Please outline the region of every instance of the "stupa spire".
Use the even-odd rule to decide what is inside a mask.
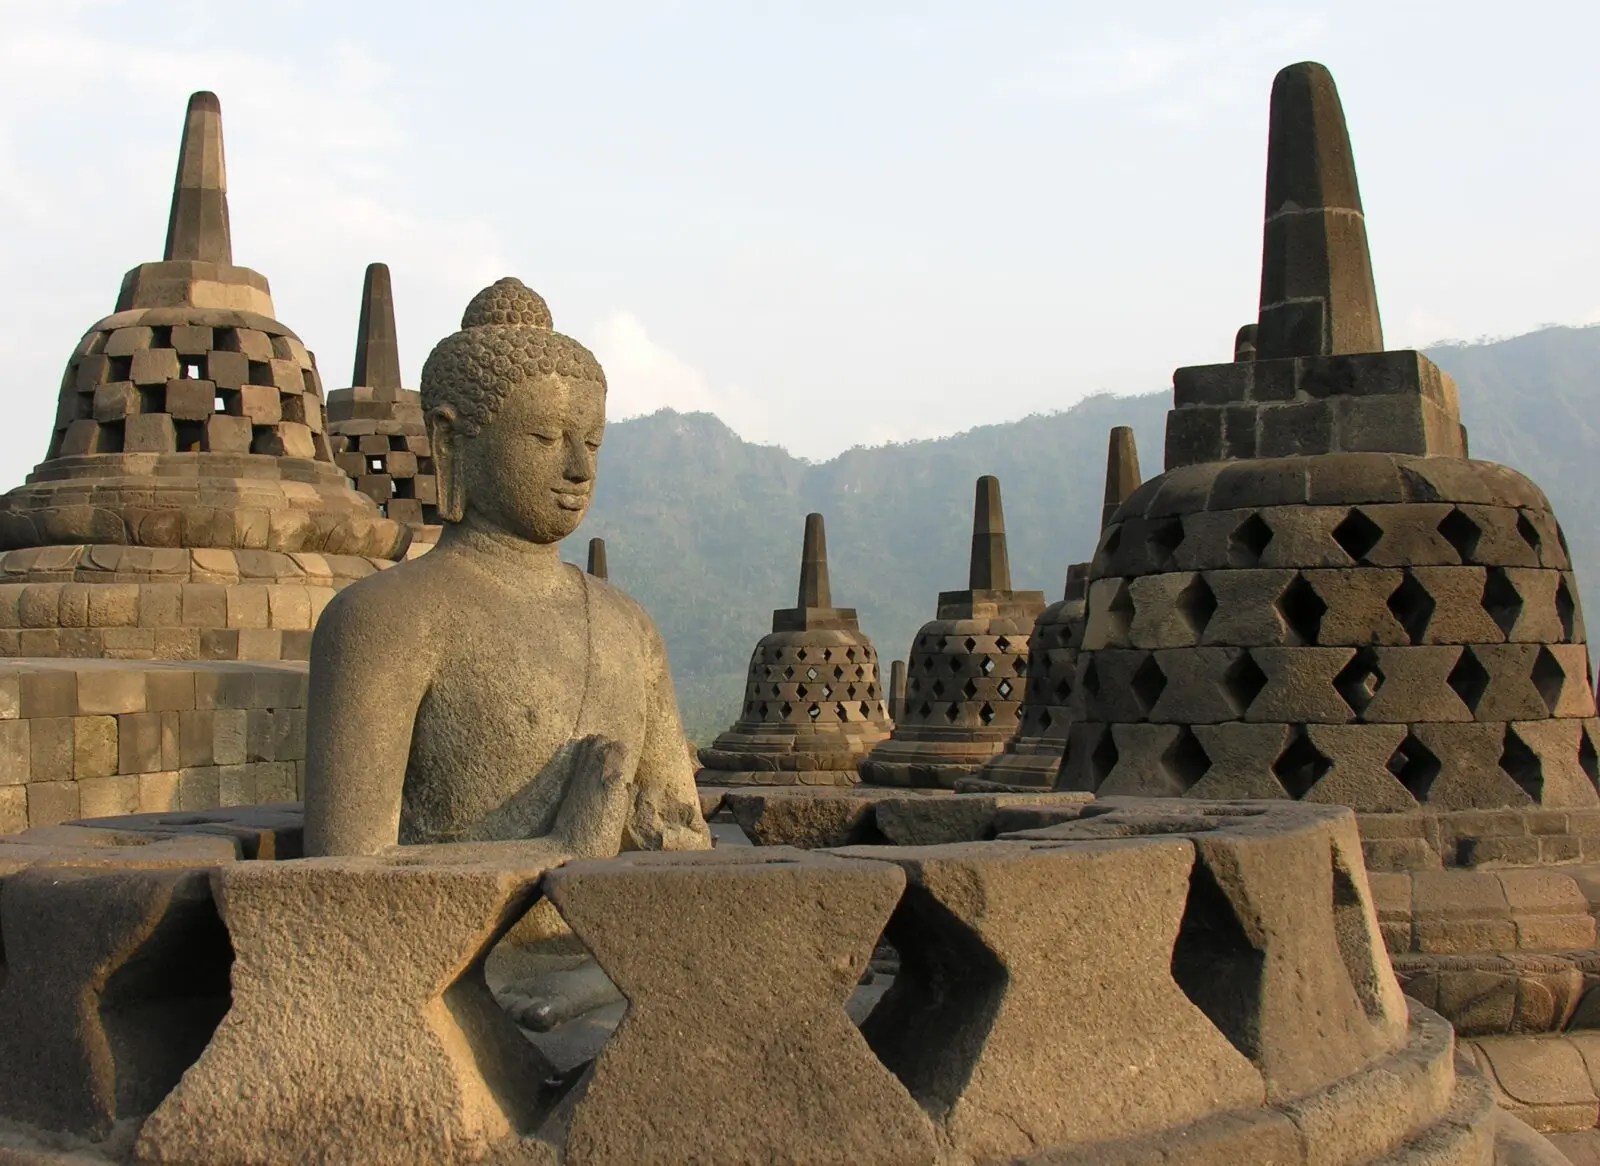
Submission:
[[[232,260],[220,104],[215,94],[202,91],[189,98],[174,185],[164,257],[166,261],[201,261],[231,266]]]
[[[1104,498],[1102,511],[1101,530],[1106,527],[1119,507],[1140,485],[1142,480],[1134,432],[1130,426],[1116,426],[1111,429],[1109,437]]]
[[[977,479],[969,579],[969,587],[973,590],[989,590],[1010,591],[1011,579],[999,480],[990,474]]]
[[[806,516],[803,541],[800,578],[797,603],[798,608],[830,608],[832,604],[823,515],[819,513],[811,513]]]
[[[1261,290],[1256,358],[1261,359],[1377,352],[1383,349],[1381,326],[1354,160],[1341,103],[1331,74],[1321,64],[1302,62],[1279,71],[1271,94]]]
[[[367,267],[364,280],[352,379],[352,385],[392,391],[402,388],[400,372],[390,271],[385,263],[373,263]]]
[[[604,580],[608,579],[608,570],[605,539],[596,537],[589,540],[586,572],[591,576]]]

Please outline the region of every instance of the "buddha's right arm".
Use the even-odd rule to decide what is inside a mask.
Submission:
[[[427,670],[417,658],[417,644],[396,632],[407,624],[349,591],[337,595],[324,612],[313,635],[308,700],[305,775],[305,846],[307,855],[374,854],[398,842],[402,792],[416,711],[425,687]]]

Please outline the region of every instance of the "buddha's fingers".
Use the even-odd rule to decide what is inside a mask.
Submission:
[[[564,852],[576,857],[605,857],[618,852],[631,799],[631,783],[628,776],[627,750],[621,743],[599,736],[590,736],[575,744],[565,797],[557,813],[551,840]]]

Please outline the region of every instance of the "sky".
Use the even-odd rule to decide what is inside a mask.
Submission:
[[[1388,346],[1402,347],[1600,321],[1600,156],[1592,120],[1600,101],[1600,4],[1382,1],[1092,4],[1069,0],[808,0],[522,0],[510,3],[0,0],[0,391],[11,412],[0,430],[0,483],[16,482],[44,454],[62,369],[83,330],[112,310],[123,271],[160,256],[186,95],[209,88],[222,99],[235,260],[269,277],[279,317],[317,353],[327,390],[348,384],[364,265],[391,265],[406,383],[479,287],[511,273],[546,295],[558,328],[593,348],[608,372],[612,419],[668,408],[713,411],[742,436],[821,461],[851,446],[931,437],[1065,407],[1090,394],[1167,389],[1173,367],[1230,359],[1233,332],[1256,314],[1268,94],[1276,69],[1306,58],[1326,63],[1341,87],[1359,171]]]

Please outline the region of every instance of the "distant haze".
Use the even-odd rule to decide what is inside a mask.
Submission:
[[[1592,116],[1600,104],[1600,7],[1591,3],[1195,3],[921,2],[750,4],[737,0],[554,0],[497,4],[0,0],[0,386],[10,413],[0,437],[0,487],[16,482],[44,452],[63,363],[86,326],[111,311],[122,272],[160,254],[184,101],[190,90],[215,89],[223,104],[236,261],[270,277],[280,317],[315,349],[328,388],[348,383],[362,268],[375,259],[392,265],[407,382],[477,288],[503,274],[519,275],[549,298],[558,326],[593,347],[610,374],[614,418],[669,407],[713,412],[745,438],[823,459],[849,446],[937,435],[1067,406],[1093,393],[1162,390],[1176,365],[1228,358],[1235,327],[1255,316],[1268,88],[1277,67],[1311,57],[1333,69],[1349,115],[1390,347],[1600,320],[1600,234],[1586,217],[1600,199]]]

